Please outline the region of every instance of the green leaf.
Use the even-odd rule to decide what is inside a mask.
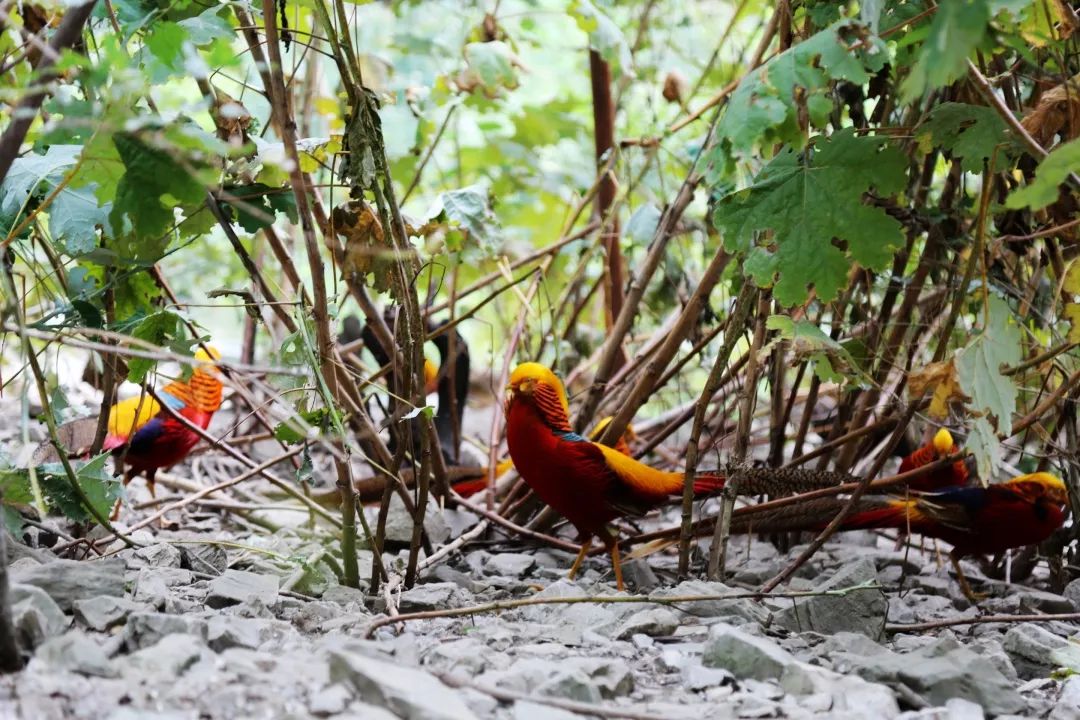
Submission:
[[[51,194],[77,164],[83,148],[77,145],[51,145],[43,155],[29,154],[16,158],[0,190],[0,230],[7,233],[24,218],[26,211]],[[95,186],[76,187],[73,181],[58,192],[47,209],[49,231],[53,238],[68,255],[77,256],[92,251],[98,244],[97,228],[107,228],[108,205],[100,208],[94,194]]]
[[[223,210],[248,233],[254,233],[273,224],[277,213],[283,213],[294,223],[298,222],[295,195],[290,188],[273,188],[260,182],[246,185],[227,186],[223,188],[227,196],[235,198],[234,202],[222,201],[221,205]]]
[[[820,126],[822,111],[832,107],[830,84],[832,80],[845,80],[858,84],[868,82],[872,73],[880,69],[888,58],[885,46],[878,38],[868,34],[864,27],[849,20],[841,20],[777,56],[763,66],[745,76],[731,97],[716,130],[717,137],[722,141],[717,148],[718,159],[726,163],[731,150],[746,152],[778,141],[791,142],[801,139],[795,120],[797,110],[796,93],[804,94]]]
[[[778,274],[774,291],[775,298],[786,307],[804,302],[811,284],[822,301],[834,300],[853,262],[877,271],[885,268],[904,241],[902,226],[883,210],[863,204],[863,195],[873,188],[881,195],[890,195],[902,190],[907,162],[904,154],[884,138],[857,135],[849,128],[817,141],[816,150],[801,154],[787,147],[759,173],[751,187],[723,196],[716,204],[713,218],[729,251],[749,254],[744,266],[759,285],[767,285]],[[754,246],[756,232],[773,230],[772,250]],[[833,245],[834,238],[846,242],[846,250]]]
[[[625,236],[636,245],[645,247],[652,241],[659,223],[662,214],[659,208],[650,202],[637,208],[631,216],[625,230]]]
[[[177,314],[167,311],[159,311],[143,319],[132,331],[133,336],[157,346],[164,345],[182,335],[182,320]],[[141,384],[150,370],[155,366],[157,361],[144,358],[132,357],[129,362],[128,380],[137,384]]]
[[[927,147],[931,145],[947,149],[953,157],[962,159],[962,167],[967,172],[977,173],[983,171],[983,162],[993,157],[996,147],[1008,140],[1006,124],[995,111],[987,107],[951,102],[935,106],[917,134],[920,143]]]
[[[485,249],[492,249],[497,245],[499,238],[499,228],[493,211],[491,211],[487,187],[480,185],[472,185],[461,189],[444,192],[440,197],[442,208],[447,219],[466,233],[466,240],[472,240]],[[461,247],[452,247],[451,250],[457,250]]]
[[[165,21],[158,21],[153,24],[145,40],[146,45],[150,52],[168,68],[175,71],[181,68],[183,56],[183,43],[188,40],[188,32],[177,23]]]
[[[1012,414],[1016,407],[1017,388],[1011,379],[1001,373],[1001,367],[1018,364],[1021,359],[1021,334],[1006,301],[992,295],[988,301],[989,316],[987,326],[957,353],[955,362],[959,384],[964,393],[972,398],[971,407],[978,412],[996,417],[995,426],[1000,433],[1009,430]]]
[[[901,85],[902,103],[909,103],[919,98],[928,90],[944,86],[951,83],[965,74],[967,70],[967,60],[985,38],[993,14],[990,0],[950,0],[938,3],[928,34],[919,51],[917,60],[910,73]]]
[[[504,89],[515,89],[519,84],[516,66],[517,62],[513,52],[507,44],[500,41],[468,43],[464,49],[464,55],[473,79],[479,83],[488,97],[495,97]]]
[[[105,470],[105,463],[112,453],[104,452],[86,463],[76,466],[75,471],[79,486],[99,515],[108,516],[114,503],[122,495],[122,484]],[[42,466],[39,478],[43,492],[50,505],[57,509],[70,519],[77,522],[85,522],[93,519],[93,515],[87,510],[75,491],[61,464],[54,463]]]
[[[118,132],[113,139],[126,171],[117,186],[114,206],[109,217],[114,230],[131,231],[128,243],[119,243],[116,251],[140,260],[155,261],[161,257],[170,238],[169,231],[176,222],[173,210],[175,206],[197,207],[204,201],[206,190],[202,183],[168,153],[150,145],[132,134]]]
[[[309,438],[301,426],[291,419],[282,422],[275,426],[273,432],[275,439],[288,444],[296,444],[307,441]],[[314,410],[299,412],[299,417],[308,425],[323,432],[329,429],[332,418],[329,410],[325,406]]]
[[[1058,186],[1065,182],[1070,173],[1080,169],[1080,138],[1059,145],[1041,161],[1036,170],[1036,176],[1028,185],[1013,191],[1006,200],[1006,207],[1013,209],[1029,207],[1036,211],[1058,200],[1059,193]]]
[[[980,478],[989,478],[993,477],[1000,463],[1000,451],[1001,445],[994,428],[986,417],[974,418],[966,443],[966,448],[974,457]]]
[[[6,468],[0,470],[0,490],[5,504],[21,504],[28,505],[33,503],[34,499],[29,476],[29,470],[22,468]]]

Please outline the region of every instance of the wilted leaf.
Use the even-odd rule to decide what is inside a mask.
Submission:
[[[749,188],[723,196],[714,207],[714,222],[723,235],[726,249],[747,255],[744,267],[760,286],[768,286],[777,275],[774,297],[786,307],[805,302],[811,284],[825,303],[835,298],[853,262],[875,270],[885,269],[904,240],[902,225],[881,209],[865,205],[863,197],[872,187],[885,196],[902,190],[907,162],[905,155],[885,138],[856,136],[850,128],[818,141],[815,152],[800,153],[790,148],[783,151],[762,170]],[[774,230],[770,247],[755,245],[757,231]],[[834,238],[846,242],[846,250],[834,245]]]
[[[951,360],[929,364],[908,374],[908,389],[909,397],[914,399],[923,397],[926,392],[933,391],[928,413],[933,418],[942,420],[948,417],[950,403],[956,400],[962,401],[969,400],[960,388],[954,361]]]
[[[815,372],[823,381],[834,382],[841,382],[862,376],[863,372],[856,360],[842,344],[833,339],[816,325],[807,320],[794,321],[791,317],[783,315],[773,315],[766,319],[766,328],[777,332],[777,338],[762,348],[762,354],[767,354],[778,341],[785,340],[790,342],[792,352],[796,358],[809,357],[815,364]]]
[[[1068,130],[1067,140],[1075,139],[1080,132],[1080,74],[1045,92],[1040,96],[1036,107],[1023,118],[1022,125],[1041,145],[1048,146],[1056,135],[1063,130]]]
[[[1021,360],[1021,334],[1005,301],[992,295],[989,299],[989,323],[973,340],[956,354],[955,359],[960,387],[972,399],[970,407],[978,413],[994,415],[999,433],[1009,429],[1017,397],[1017,388],[1011,379],[1001,373],[1002,366],[1016,365]]]
[[[499,230],[496,218],[491,209],[487,187],[481,185],[473,185],[445,192],[440,197],[445,218],[451,225],[465,232],[465,241],[474,241],[485,249],[492,249],[497,243]]]
[[[992,425],[986,417],[977,417],[971,424],[971,429],[966,442],[966,450],[974,456],[979,476],[985,486],[989,478],[993,478],[1000,461],[1000,442]]]
[[[347,201],[333,209],[331,216],[331,232],[343,238],[346,244],[342,270],[344,277],[355,277],[379,292],[385,292],[391,289],[394,248],[387,241],[381,224],[372,207],[361,199]]]
[[[1067,269],[1062,284],[1062,293],[1071,295],[1073,300],[1064,302],[1062,317],[1070,323],[1070,329],[1067,335],[1069,342],[1080,343],[1080,261],[1073,259]]]

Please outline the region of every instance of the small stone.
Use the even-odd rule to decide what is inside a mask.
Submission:
[[[1002,645],[1020,674],[1027,677],[1043,676],[1053,669],[1054,663],[1050,654],[1056,649],[1069,645],[1067,640],[1051,633],[1035,623],[1023,623],[1009,628],[1002,641]]]
[[[181,566],[192,571],[216,576],[224,573],[228,565],[228,559],[225,551],[220,545],[205,543],[186,543],[180,547],[181,559]]]
[[[921,699],[926,705],[942,705],[950,699],[957,697],[975,702],[991,714],[1005,714],[1018,712],[1026,708],[1026,702],[1016,691],[1012,682],[988,659],[961,645],[953,639],[944,637],[912,652],[901,655],[887,651],[872,656],[837,655],[833,658],[838,671],[846,673],[850,671],[871,682],[883,683]]]
[[[1050,716],[1050,720],[1075,720],[1080,717],[1080,675],[1073,675],[1065,681]]]
[[[187,634],[205,638],[207,631],[207,623],[205,619],[188,616],[172,615],[154,612],[134,612],[129,615],[127,623],[124,628],[124,643],[129,651],[145,648],[154,645],[171,634]]]
[[[640,634],[652,637],[671,635],[680,624],[679,617],[672,611],[663,607],[659,607],[640,611],[632,615],[624,621],[615,632],[614,637],[621,640],[630,638],[634,635]]]
[[[276,576],[230,569],[210,582],[210,590],[206,600],[206,605],[215,609],[242,603],[258,603],[265,607],[272,605],[277,600],[279,580]]]
[[[312,714],[320,716],[331,716],[336,715],[344,711],[351,700],[352,692],[344,685],[340,683],[333,683],[314,694],[310,702],[309,709]]]
[[[13,584],[9,587],[12,607],[12,621],[19,640],[20,646],[27,650],[35,648],[47,639],[61,634],[69,627],[70,621],[55,601],[42,589],[32,585]]]
[[[399,600],[399,608],[401,612],[414,612],[459,606],[465,604],[464,599],[465,591],[452,583],[428,583],[416,586],[401,593]]]
[[[323,601],[332,602],[345,606],[356,604],[363,609],[365,602],[365,596],[362,590],[342,585],[331,585],[323,594],[321,598]]]
[[[774,614],[775,623],[796,633],[811,630],[825,634],[843,631],[858,632],[877,640],[884,636],[884,624],[888,604],[881,590],[853,590],[842,595],[818,595],[799,599]],[[873,562],[866,558],[861,558],[856,561],[843,566],[828,580],[814,588],[815,592],[821,592],[841,590],[877,580],[876,568]]]
[[[218,652],[235,647],[257,649],[276,635],[282,634],[282,628],[277,621],[258,618],[247,618],[220,616],[210,617],[207,623],[206,639],[210,648]]]
[[[388,547],[397,546],[406,546],[411,543],[413,528],[413,516],[405,507],[400,497],[393,495],[390,505],[385,528],[385,539]],[[436,546],[444,543],[450,538],[450,530],[442,514],[436,503],[429,502],[426,508],[424,526],[425,531],[431,543]]]
[[[478,675],[487,669],[488,663],[486,658],[491,654],[486,645],[472,638],[462,638],[437,644],[424,657],[424,665],[432,668],[441,672],[460,672],[472,677]]]
[[[465,704],[460,695],[429,674],[420,670],[395,665],[370,658],[344,648],[336,648],[328,651],[331,681],[342,683],[351,688],[366,701],[374,703],[407,720],[473,720],[477,717]]]
[[[1071,581],[1067,584],[1063,592],[1063,596],[1069,600],[1073,606],[1073,612],[1080,608],[1080,578]]]
[[[120,596],[125,595],[125,564],[123,560],[112,558],[103,560],[85,561],[59,560],[31,567],[24,566],[12,572],[12,582],[37,586],[48,593],[60,608],[70,613],[76,600],[85,599],[101,595]]]
[[[86,627],[99,632],[103,632],[115,626],[123,624],[129,615],[134,612],[146,610],[146,605],[122,597],[104,596],[99,596],[76,601],[74,605],[74,616],[77,621]]]
[[[685,614],[702,618],[727,618],[759,623],[767,622],[769,615],[768,610],[749,599],[736,597],[728,599],[700,600],[679,604],[680,611]],[[718,582],[708,582],[697,580],[685,581],[674,587],[661,590],[655,594],[662,597],[683,596],[722,596],[735,595],[744,592]]]
[[[152,567],[168,567],[179,568],[181,564],[181,550],[174,545],[166,543],[158,543],[140,548],[131,551],[129,566],[133,568]]]
[[[959,698],[953,698],[946,702],[945,706],[947,714],[947,720],[984,720],[985,714],[979,705],[971,701]]]
[[[519,700],[513,705],[513,720],[582,720],[583,716],[557,708],[529,701]]]
[[[520,553],[498,553],[487,557],[484,566],[484,570],[487,574],[501,577],[518,578],[523,576],[536,566],[536,560],[532,555]]]
[[[649,563],[644,558],[637,558],[622,563],[622,573],[626,584],[640,593],[649,593],[661,586],[661,582]]]
[[[34,663],[40,663],[53,670],[66,670],[84,675],[108,678],[118,676],[118,672],[109,659],[100,642],[79,631],[73,631],[47,641],[40,646],[34,656]]]
[[[683,671],[683,682],[688,689],[697,691],[717,687],[732,685],[736,683],[735,676],[729,671],[724,669],[707,667],[699,664],[686,665]]]
[[[627,695],[633,691],[634,687],[633,675],[628,665],[623,660],[595,657],[586,657],[582,658],[570,658],[566,662],[570,667],[582,671],[599,691],[601,698],[610,699]]]
[[[132,671],[145,675],[160,676],[168,678],[177,678],[184,674],[190,667],[199,661],[208,650],[200,637],[186,634],[174,634],[164,637],[155,644],[137,651],[124,658],[125,663]]]
[[[842,674],[817,666],[796,662],[785,667],[780,683],[780,688],[791,694],[813,696],[824,695],[830,698],[828,709],[837,714],[847,711],[854,712],[863,717],[893,718],[899,715],[900,709],[892,691],[884,685],[868,682],[860,677]]]
[[[703,650],[702,661],[706,667],[727,669],[737,677],[764,680],[779,678],[786,666],[797,661],[792,655],[771,641],[762,637],[754,636],[728,625],[716,625],[711,628],[709,639]]]

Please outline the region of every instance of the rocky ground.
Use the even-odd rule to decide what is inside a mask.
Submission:
[[[995,596],[972,609],[930,555],[896,553],[883,538],[855,533],[827,546],[791,581],[789,590],[838,590],[877,581],[887,589],[758,601],[739,599],[630,603],[543,605],[385,626],[366,637],[370,625],[385,610],[385,599],[325,582],[320,572],[299,573],[310,550],[295,530],[270,535],[188,531],[134,534],[147,546],[80,563],[19,545],[10,548],[15,621],[23,643],[34,651],[25,671],[0,679],[0,717],[40,720],[80,718],[99,720],[277,718],[533,719],[583,717],[667,718],[879,717],[883,718],[1080,717],[1080,678],[1052,674],[1072,657],[1075,625],[1060,622],[974,625],[910,634],[885,625],[991,613],[1072,613],[1080,599],[1080,584],[1060,596],[1028,587],[983,583]],[[500,599],[614,594],[607,559],[597,556],[576,583],[564,580],[570,554],[507,543],[466,548],[426,571],[420,584],[393,597],[402,613],[463,607]],[[767,543],[738,541],[729,584],[674,580],[673,558],[658,555],[626,566],[631,593],[670,597],[730,594],[762,583],[787,561]],[[442,529],[448,539],[476,522],[468,513],[450,512]],[[403,556],[385,556],[392,566]]]

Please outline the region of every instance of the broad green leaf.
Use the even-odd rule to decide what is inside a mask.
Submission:
[[[1056,201],[1059,195],[1058,186],[1064,182],[1070,173],[1080,169],[1080,138],[1059,145],[1037,166],[1035,179],[1024,187],[1014,190],[1006,200],[1006,207],[1016,209],[1027,207],[1038,210]]]
[[[1007,127],[999,115],[989,107],[949,102],[935,107],[919,130],[917,137],[924,146],[937,146],[947,149],[953,157],[962,159],[961,165],[966,172],[982,172],[984,160],[992,158],[997,146],[1008,141]]]
[[[165,151],[149,145],[135,135],[118,132],[113,139],[126,171],[117,186],[114,204],[110,217],[112,228],[131,232],[128,241],[117,244],[117,252],[140,260],[155,261],[161,256],[170,238],[169,232],[176,222],[173,207],[195,207],[204,203],[206,188],[191,173],[188,165],[182,165]]]
[[[797,93],[807,98],[807,105],[818,110],[812,114],[818,125],[823,120],[821,111],[832,106],[830,84],[834,80],[845,80],[858,84],[868,82],[872,73],[880,69],[888,59],[884,44],[860,25],[848,20],[841,20],[777,56],[760,68],[747,75],[732,95],[715,133],[721,141],[717,151],[722,161],[727,162],[730,151],[746,152],[776,141],[791,142],[801,139],[795,122]]]
[[[81,489],[99,515],[108,517],[113,504],[122,494],[122,484],[105,470],[105,464],[112,453],[104,452],[86,463],[75,466],[76,478]],[[88,522],[94,517],[82,503],[60,463],[53,463],[41,466],[39,478],[44,493],[49,505],[57,509],[70,519],[77,522]]]
[[[1000,442],[994,429],[987,417],[977,417],[971,424],[971,429],[966,442],[966,448],[975,458],[979,477],[985,481],[994,476],[1000,462]]]
[[[729,251],[749,254],[744,267],[760,285],[768,285],[776,275],[775,298],[786,307],[806,301],[808,287],[813,285],[820,299],[827,302],[835,298],[853,262],[878,271],[885,268],[904,241],[902,226],[883,210],[863,204],[863,195],[872,189],[884,197],[902,190],[907,164],[904,154],[883,137],[857,136],[852,129],[845,129],[828,138],[819,138],[814,150],[802,154],[790,148],[784,150],[760,172],[749,188],[723,196],[716,204],[713,218]],[[774,233],[768,248],[755,246],[756,233],[770,229]],[[846,251],[833,244],[834,238],[846,242]]]
[[[274,188],[261,183],[254,183],[249,185],[227,186],[223,189],[226,195],[235,198],[237,202],[222,201],[221,205],[228,215],[248,233],[252,233],[269,226],[274,222],[276,213],[283,213],[294,223],[298,222],[295,194],[290,188]]]
[[[442,193],[440,198],[443,211],[447,220],[465,232],[467,241],[472,240],[484,249],[493,249],[499,241],[499,229],[496,217],[491,209],[487,188],[482,185],[474,185]],[[451,247],[455,251],[461,247]]]
[[[182,334],[182,322],[180,317],[174,313],[167,311],[159,311],[143,319],[132,331],[133,336],[157,346],[164,345]],[[146,375],[156,364],[156,360],[134,357],[129,360],[128,380],[137,384],[144,382]]]
[[[310,439],[303,430],[301,425],[291,420],[287,420],[280,423],[274,427],[273,434],[276,439],[287,444],[296,444]],[[299,416],[309,427],[325,432],[329,430],[332,419],[329,410],[325,407],[321,407],[314,410],[300,412]]]
[[[464,55],[473,79],[480,85],[487,97],[496,97],[504,89],[513,89],[519,86],[516,65],[517,61],[512,50],[506,43],[499,41],[491,42],[469,43],[464,47]]]
[[[147,48],[163,65],[172,70],[177,71],[181,69],[181,63],[183,56],[183,45],[188,39],[188,32],[177,23],[164,21],[154,22],[145,40]]]
[[[31,505],[34,500],[28,470],[24,468],[5,468],[0,470],[0,493],[5,504],[18,504]]]
[[[863,377],[864,374],[858,363],[845,346],[833,339],[815,324],[807,320],[795,320],[785,315],[773,315],[766,319],[766,328],[777,332],[776,338],[761,349],[762,355],[771,352],[774,345],[781,340],[789,340],[793,352],[797,357],[806,356],[814,362],[815,373],[825,382],[843,382],[848,379]]]
[[[1001,374],[1001,367],[1018,364],[1021,358],[1021,333],[1006,302],[994,295],[988,299],[989,309],[988,325],[957,353],[955,361],[959,383],[964,393],[972,398],[970,407],[977,412],[994,416],[998,433],[1009,430],[1012,414],[1016,407],[1017,389],[1011,378]]]
[[[932,20],[929,32],[918,53],[918,59],[901,86],[902,102],[907,103],[919,98],[928,90],[950,84],[967,72],[967,59],[982,42],[986,35],[993,13],[991,0],[950,0],[938,4]]]
[[[54,240],[67,255],[77,256],[89,253],[95,249],[99,242],[97,229],[109,229],[108,216],[111,209],[110,203],[99,208],[95,185],[91,184],[85,187],[76,189],[65,187],[54,199],[48,209],[49,221],[49,228]]]
[[[659,223],[662,214],[659,208],[650,202],[637,208],[631,216],[626,226],[625,237],[636,245],[645,247],[652,241]]]

